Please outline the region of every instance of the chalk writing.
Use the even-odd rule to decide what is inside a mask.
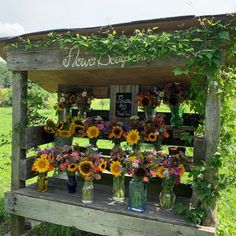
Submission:
[[[116,108],[115,113],[116,117],[130,117],[131,115],[132,98],[132,93],[117,93],[116,96]]]
[[[120,67],[124,67],[126,62],[126,61],[125,57],[121,56],[113,57],[109,55],[105,55],[98,58],[91,56],[81,55],[81,53],[80,49],[71,48],[68,53],[62,61],[62,65],[67,68],[70,67],[74,68],[75,67],[82,67],[86,68],[93,67],[104,67],[112,65],[119,65]]]

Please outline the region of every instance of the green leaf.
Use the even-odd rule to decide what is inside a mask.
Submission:
[[[185,69],[185,70],[179,68],[175,68],[174,71],[173,70],[175,76],[183,74],[187,75],[189,73],[189,69]]]

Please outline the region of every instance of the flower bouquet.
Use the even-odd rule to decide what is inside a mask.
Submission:
[[[138,106],[144,111],[146,119],[147,120],[153,121],[155,117],[156,113],[155,109],[160,106],[162,98],[164,94],[163,91],[158,90],[156,87],[150,89],[144,93],[138,95]]]
[[[93,179],[97,179],[97,180],[101,179],[101,177],[100,173],[104,172],[106,170],[106,166],[107,164],[100,154],[96,157],[92,156],[84,155],[81,159],[78,167],[80,175],[84,178],[84,184],[82,190],[82,202],[85,203],[93,203],[94,193]]]
[[[144,212],[146,208],[147,194],[147,182],[149,182],[149,179],[156,176],[155,169],[155,161],[154,163],[155,155],[152,153],[145,153],[144,155],[139,152],[138,155],[132,154],[127,157],[124,163],[125,163],[125,168],[127,173],[131,175],[133,177],[129,184],[129,196],[128,209],[135,211],[142,212]]]
[[[77,183],[77,179],[76,172],[78,171],[78,167],[81,156],[81,154],[78,150],[78,147],[74,146],[66,146],[62,149],[64,150],[55,158],[55,166],[59,172],[64,171],[66,172],[68,178],[67,180],[67,184],[68,192],[71,193],[75,193],[76,191]]]
[[[32,171],[34,171],[38,173],[37,182],[37,190],[40,192],[44,192],[48,190],[48,178],[47,173],[50,171],[54,170],[54,166],[55,150],[54,148],[46,148],[46,149],[39,151],[36,156],[34,162],[32,166]]]
[[[173,82],[175,83],[169,83],[165,86],[164,93],[163,102],[169,106],[171,111],[171,117],[170,122],[173,126],[178,128],[179,127],[183,125],[183,110],[182,103],[186,100],[187,96],[187,91],[181,84],[177,83]]]
[[[92,95],[86,90],[81,91],[83,92],[77,93],[77,97],[76,104],[78,109],[78,113],[80,117],[86,118],[86,115],[88,111],[89,111],[91,107],[91,103],[93,99]]]
[[[162,153],[159,153],[159,158],[157,166],[157,176],[161,178],[162,178],[162,183],[163,191],[160,193],[159,198],[161,207],[166,210],[172,210],[174,206],[176,197],[173,191],[173,188],[176,183],[180,183],[180,177],[184,175],[185,169],[184,164],[184,160],[179,154],[175,155],[166,155]]]

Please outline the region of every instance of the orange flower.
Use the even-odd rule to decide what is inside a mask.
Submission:
[[[163,135],[165,138],[169,138],[169,135],[167,131],[166,130],[163,134]]]

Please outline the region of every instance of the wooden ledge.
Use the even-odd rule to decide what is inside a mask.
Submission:
[[[124,203],[116,203],[111,198],[111,194],[112,190],[111,186],[99,185],[95,184],[95,199],[93,204],[85,204],[81,203],[81,182],[78,186],[77,193],[73,194],[67,193],[65,179],[49,178],[49,188],[48,192],[42,193],[37,192],[34,184],[16,191],[6,193],[5,198],[5,207],[9,213],[43,221],[69,226],[73,226],[79,229],[90,232],[103,235],[155,235],[159,236],[164,235],[186,235],[190,236],[215,235],[215,229],[210,227],[197,226],[189,223],[181,216],[177,215],[172,212],[166,212],[159,207],[157,194],[149,194],[147,209],[144,213],[138,213],[127,210],[127,201]],[[187,204],[189,203],[189,199],[177,197],[177,200]]]

